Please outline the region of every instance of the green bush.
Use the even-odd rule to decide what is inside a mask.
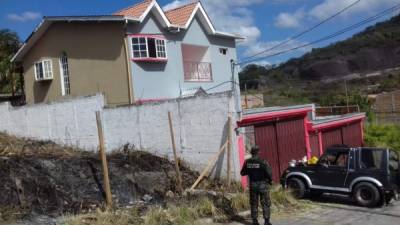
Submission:
[[[365,131],[365,139],[366,145],[373,147],[387,147],[393,149],[397,151],[400,151],[400,126],[398,125],[367,125]]]

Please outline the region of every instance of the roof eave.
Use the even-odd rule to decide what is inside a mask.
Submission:
[[[240,40],[244,40],[245,38],[241,36],[225,32],[217,31],[213,34],[216,36],[231,38],[237,39]]]
[[[306,116],[310,112],[312,112],[313,108],[311,107],[306,106],[297,108],[289,109],[279,109],[272,111],[258,112],[250,114],[244,115],[243,116],[242,120],[237,122],[237,125],[240,127],[250,126],[270,121],[273,121],[278,119],[293,118],[291,117]]]
[[[329,129],[341,126],[345,124],[352,123],[363,120],[366,118],[366,114],[364,113],[355,113],[357,114],[346,115],[342,117],[332,118],[331,120],[319,121],[313,121],[312,126],[312,131],[318,130],[322,130]]]
[[[123,16],[118,16],[112,15],[114,16],[57,16],[43,17],[43,20],[39,24],[34,30],[14,56],[9,60],[12,62],[16,62],[21,61],[25,53],[24,52],[29,46],[35,44],[31,42],[36,38],[40,38],[42,32],[44,32],[50,26],[52,22],[58,22],[62,21],[67,22],[87,22],[96,21],[119,22],[141,22],[138,18]]]

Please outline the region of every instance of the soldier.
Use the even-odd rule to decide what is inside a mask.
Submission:
[[[269,193],[269,186],[272,182],[272,172],[271,168],[267,162],[263,160],[258,156],[259,148],[258,146],[254,146],[251,150],[252,157],[246,160],[242,168],[241,173],[242,176],[248,176],[250,180],[250,195],[251,215],[254,225],[259,225],[258,220],[258,203],[260,198],[264,218],[265,220],[265,225],[271,225],[270,220],[270,205],[271,205]]]

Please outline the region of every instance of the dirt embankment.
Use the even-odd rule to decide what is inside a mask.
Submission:
[[[104,202],[105,195],[103,191],[101,162],[97,153],[84,153],[71,148],[67,148],[48,142],[19,139],[0,133],[0,208],[23,208],[27,214],[33,213],[57,216],[61,214],[84,212],[89,209],[101,206]],[[114,204],[118,206],[125,206],[134,204],[142,199],[144,195],[148,195],[145,199],[149,202],[151,196],[151,201],[162,201],[167,191],[176,191],[174,164],[166,159],[143,152],[135,150],[127,145],[120,152],[108,156],[109,171]],[[187,187],[193,183],[198,174],[182,166],[183,185]]]
[[[304,62],[296,67],[299,71],[301,78],[308,79],[321,80],[331,78],[339,78],[354,73],[367,73],[397,67],[400,65],[400,47],[396,46],[391,47],[381,48],[362,48],[354,54],[344,55],[339,54],[329,59],[315,59]]]

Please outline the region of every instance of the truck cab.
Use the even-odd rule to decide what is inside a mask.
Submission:
[[[282,186],[291,189],[296,197],[302,198],[308,195],[319,195],[323,193],[335,193],[346,194],[352,197],[360,206],[373,207],[388,201],[397,196],[400,184],[399,161],[399,154],[393,150],[377,148],[349,148],[339,147],[337,148],[329,148],[315,165],[299,164],[288,168],[284,173],[281,179]]]

